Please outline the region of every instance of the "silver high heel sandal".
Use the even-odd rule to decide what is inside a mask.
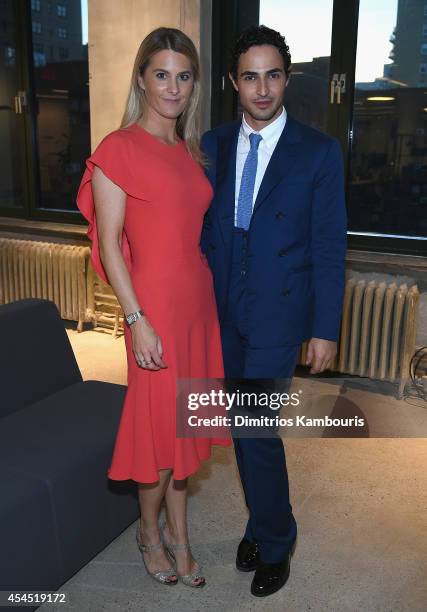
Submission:
[[[172,568],[164,570],[160,570],[151,572],[148,568],[143,555],[144,552],[148,552],[162,548],[163,544],[162,539],[158,544],[144,545],[141,540],[140,526],[138,522],[136,533],[136,539],[139,549],[141,553],[143,562],[146,570],[149,575],[155,580],[163,584],[170,585],[176,585],[178,581],[178,578],[175,578],[175,580],[171,580],[172,577],[177,576],[176,571]]]
[[[177,568],[176,570],[176,574],[178,578],[184,585],[195,588],[200,588],[205,586],[206,582],[204,577],[201,573],[201,568],[198,566],[196,570],[189,574],[183,576],[178,573]],[[166,550],[174,562],[176,568],[176,560],[175,556],[173,551],[186,550],[190,550],[190,544],[172,544],[166,541],[164,530],[167,523],[163,523],[160,528],[160,534],[161,540]],[[201,580],[200,582],[195,584],[196,580]]]

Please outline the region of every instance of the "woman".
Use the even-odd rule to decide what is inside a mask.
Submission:
[[[202,220],[212,196],[211,186],[204,175],[197,128],[200,96],[200,78],[197,52],[191,40],[179,30],[160,27],[145,38],[137,53],[125,112],[119,129],[107,135],[88,160],[77,198],[78,207],[89,222],[88,235],[92,241],[92,264],[102,279],[110,283],[129,322],[125,329],[128,370],[128,387],[108,477],[114,480],[134,479],[138,484],[141,518],[137,531],[137,541],[148,573],[159,582],[172,586],[180,579],[188,586],[201,587],[206,582],[189,548],[186,516],[187,478],[200,467],[201,461],[209,458],[212,443],[228,445],[230,440],[176,439],[176,379],[223,377],[222,355],[211,273],[199,247]],[[160,505],[164,499],[166,506],[166,523],[160,532],[158,524]],[[166,552],[176,561],[174,569]]]

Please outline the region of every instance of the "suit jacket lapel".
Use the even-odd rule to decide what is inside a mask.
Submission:
[[[301,139],[300,131],[298,125],[292,118],[288,116],[286,122],[285,126],[271,157],[264,175],[255,203],[253,213],[256,211],[267,198],[271,192],[291,171],[296,161],[299,150],[298,145]]]
[[[218,146],[216,189],[215,198],[217,202],[217,210],[223,233],[225,243],[228,244],[231,240],[232,230],[234,223],[235,191],[237,145],[240,126],[240,122],[236,122],[231,127],[230,131],[226,135],[219,139]]]

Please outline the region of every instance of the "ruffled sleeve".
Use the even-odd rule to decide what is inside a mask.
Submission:
[[[92,187],[92,177],[95,166],[98,166],[109,179],[124,190],[127,194],[132,194],[132,178],[130,172],[129,148],[122,130],[118,130],[111,133],[104,138],[93,153],[86,161],[86,168],[77,194],[77,206],[83,215],[89,223],[87,234],[92,243],[91,256],[91,264],[97,273],[108,285],[109,281],[101,261],[99,247],[99,240],[96,222],[96,215]],[[129,271],[132,265],[131,248],[125,231],[123,228],[121,240],[121,250],[126,265]]]

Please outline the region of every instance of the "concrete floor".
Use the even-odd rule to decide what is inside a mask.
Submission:
[[[249,591],[252,576],[239,573],[234,567],[235,551],[241,536],[246,515],[232,449],[215,449],[212,459],[190,481],[189,519],[191,540],[195,555],[206,571],[207,586],[199,592],[180,585],[173,587],[158,586],[145,572],[134,538],[135,525],[131,526],[63,586],[60,591],[68,594],[69,603],[56,608],[74,612],[123,611],[153,612],[162,611],[225,611],[312,612],[419,612],[427,610],[427,438],[355,438],[287,438],[285,442],[293,508],[299,527],[299,537],[288,584],[276,594],[265,599],[253,598]],[[88,331],[78,334],[71,324],[67,331],[84,378],[103,380],[126,384],[126,359],[123,337],[115,340],[107,333]],[[403,414],[414,406],[417,423],[425,422],[426,406],[419,401],[396,401],[390,387],[374,385],[368,381],[367,386],[347,390],[346,399],[357,398],[367,410],[370,406]],[[326,394],[331,395],[332,383]],[[46,610],[56,610],[51,604]],[[415,435],[413,429],[407,435]]]

